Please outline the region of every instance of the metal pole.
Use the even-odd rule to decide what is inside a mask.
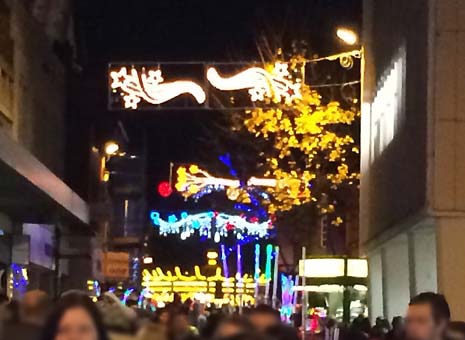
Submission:
[[[308,295],[306,289],[306,282],[305,269],[306,251],[306,247],[302,247],[302,259],[303,263],[302,282],[302,340],[306,340],[307,330],[307,313],[308,299]]]
[[[276,246],[275,249],[275,264],[274,269],[273,288],[272,305],[274,308],[278,308],[278,301],[277,294],[278,282],[279,262],[279,246]]]

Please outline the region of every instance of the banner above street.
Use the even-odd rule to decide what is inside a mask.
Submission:
[[[161,63],[109,64],[109,110],[189,109],[194,108],[217,109],[235,109],[274,105],[281,103],[287,103],[301,97],[301,85],[302,79],[295,75],[290,74],[287,63],[277,61],[272,67],[266,68],[260,67],[253,63],[219,63],[211,64],[195,63]]]

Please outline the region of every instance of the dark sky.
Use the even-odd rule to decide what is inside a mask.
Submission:
[[[212,111],[196,111],[182,112],[168,111],[138,112],[123,112],[107,111],[107,63],[118,61],[218,61],[259,60],[255,43],[263,36],[277,44],[281,41],[288,45],[291,40],[304,40],[309,43],[312,53],[323,55],[340,51],[341,47],[334,37],[335,28],[340,25],[351,26],[358,31],[361,19],[361,0],[238,0],[234,1],[188,0],[79,0],[75,2],[77,40],[79,51],[79,60],[83,67],[76,86],[81,99],[75,109],[80,121],[70,127],[70,136],[82,136],[86,130],[89,138],[100,141],[110,138],[116,129],[116,122],[121,119],[131,139],[130,148],[140,149],[141,136],[146,135],[148,148],[148,200],[150,207],[169,211],[183,204],[180,198],[160,199],[156,193],[156,186],[159,181],[167,179],[170,161],[184,163],[199,161],[198,150],[205,147],[201,142],[205,129],[209,128],[216,112]],[[200,256],[204,249],[191,242],[188,250]],[[183,259],[176,247],[168,256],[175,262]]]

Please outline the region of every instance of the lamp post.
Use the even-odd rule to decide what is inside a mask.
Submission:
[[[357,44],[359,41],[358,36],[356,32],[348,28],[341,27],[336,30],[336,34],[339,39],[346,44],[351,46]],[[363,45],[360,44],[359,52],[360,54],[360,104],[360,108],[363,109],[363,98],[364,82],[365,62],[365,58]],[[343,297],[343,322],[350,322],[350,293],[347,286],[344,286]],[[346,262],[344,275],[347,276],[347,259]]]

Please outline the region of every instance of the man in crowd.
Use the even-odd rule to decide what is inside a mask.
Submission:
[[[447,302],[443,295],[430,292],[425,292],[413,297],[410,301],[406,317],[405,333],[407,340],[442,340],[443,338],[444,332],[450,320],[450,310]]]
[[[277,326],[281,324],[280,316],[280,312],[267,305],[260,305],[251,310],[248,315],[248,318],[253,327],[261,334],[266,334],[266,331],[271,328]]]

